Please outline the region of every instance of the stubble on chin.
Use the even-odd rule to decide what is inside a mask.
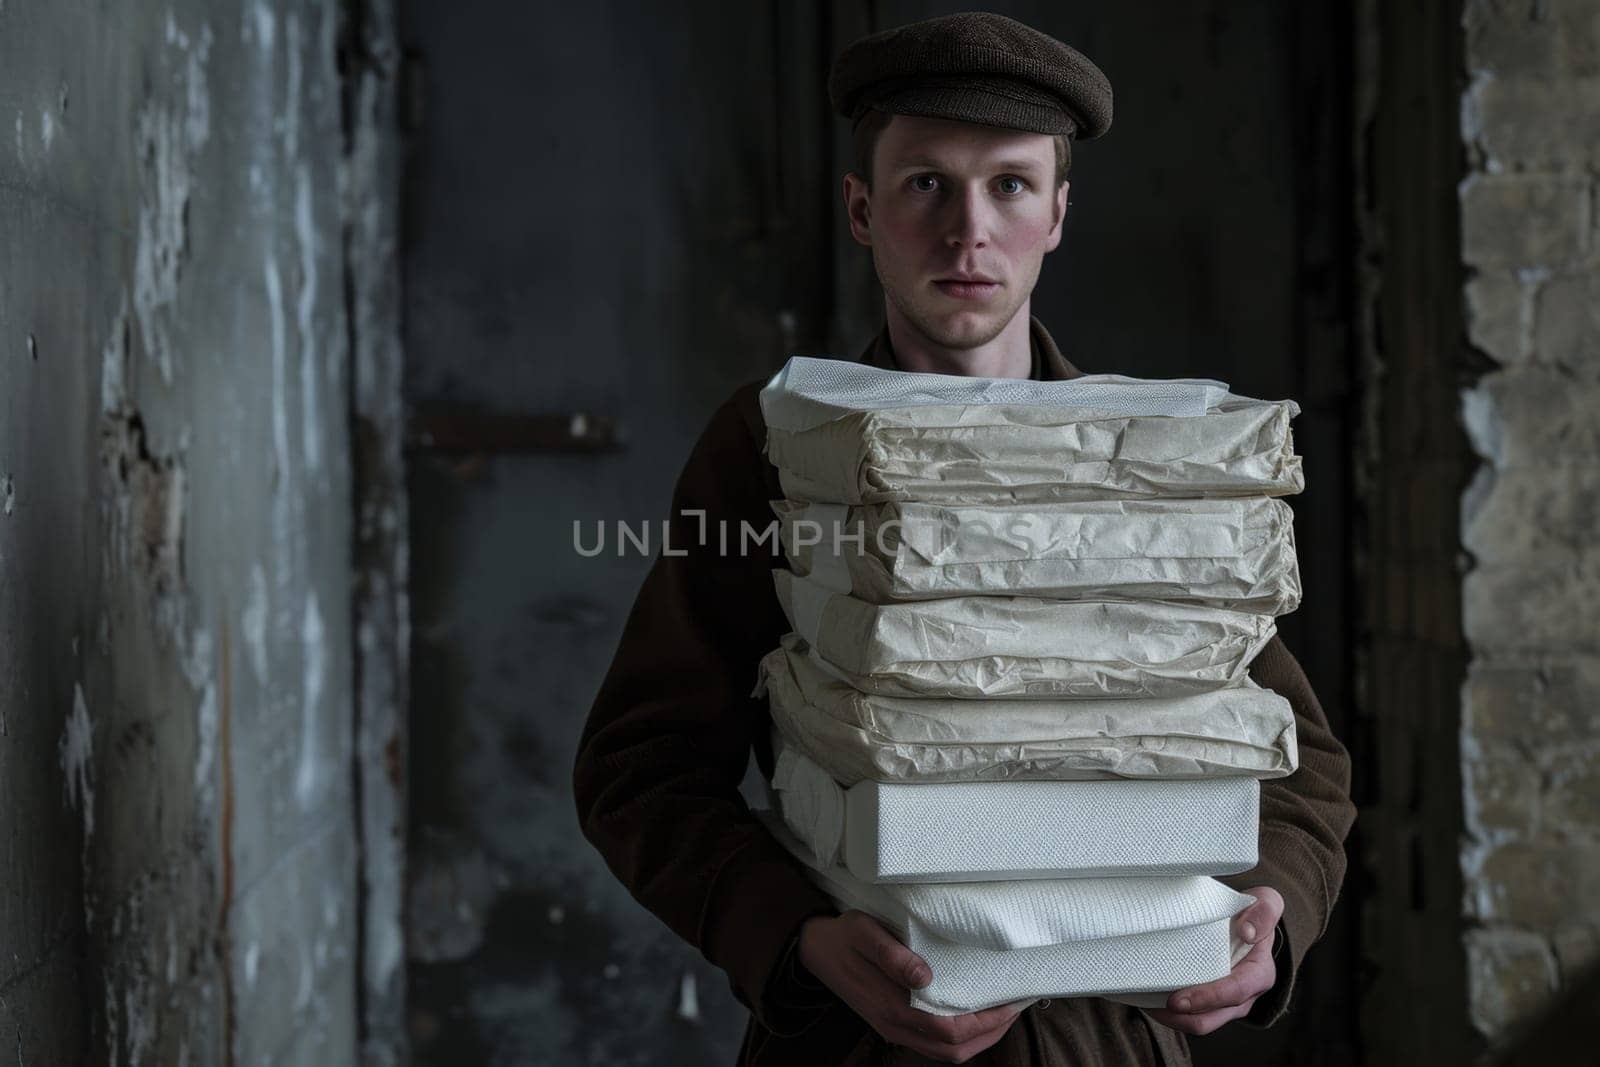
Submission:
[[[966,312],[959,316],[951,316],[935,306],[940,298],[929,295],[926,306],[919,306],[919,301],[903,299],[893,288],[886,287],[889,298],[906,321],[932,344],[953,351],[966,351],[982,347],[995,340],[1009,324],[1020,306],[996,309],[992,305],[979,317]],[[946,324],[953,322],[961,324],[954,327]]]

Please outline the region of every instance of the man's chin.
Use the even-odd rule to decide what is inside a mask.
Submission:
[[[930,340],[944,348],[957,351],[978,348],[994,340],[1003,330],[1009,319],[1003,320],[997,313],[972,310],[964,310],[951,314],[927,316],[916,324],[921,332]]]

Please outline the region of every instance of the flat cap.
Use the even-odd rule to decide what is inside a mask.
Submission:
[[[992,13],[967,12],[920,21],[861,38],[845,48],[836,59],[829,76],[829,96],[836,111],[855,122],[869,111],[950,119],[1083,139],[1099,136],[1111,126],[1112,90],[1107,77],[1092,61],[1068,45],[1012,19]]]

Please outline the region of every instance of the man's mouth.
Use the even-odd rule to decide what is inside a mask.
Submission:
[[[933,284],[945,295],[959,299],[984,299],[996,292],[1000,286],[996,280],[980,275],[958,275],[934,280]]]

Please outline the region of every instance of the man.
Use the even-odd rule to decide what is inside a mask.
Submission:
[[[729,975],[735,993],[752,1013],[740,1062],[755,1065],[935,1062],[1126,1064],[1189,1062],[1184,1033],[1202,1034],[1240,1017],[1264,1026],[1284,1012],[1295,970],[1326,924],[1345,870],[1342,843],[1355,813],[1348,797],[1349,763],[1293,657],[1276,638],[1250,668],[1254,680],[1287,696],[1296,711],[1302,767],[1294,776],[1263,784],[1260,865],[1228,882],[1258,898],[1233,927],[1253,947],[1229,976],[1173,995],[1165,1010],[1146,1012],[1091,997],[940,1018],[910,1009],[906,990],[929,982],[928,967],[869,916],[838,912],[749,811],[738,790],[752,748],[764,773],[772,770],[767,709],[750,695],[758,661],[788,628],[767,573],[781,558],[741,543],[740,530],[770,528],[768,501],[783,496],[775,469],[761,454],[765,431],[753,381],[715,412],[677,483],[671,520],[674,553],[657,559],[639,595],[581,741],[574,786],[584,831],[637,898]],[[1077,377],[1029,308],[1043,256],[1060,242],[1072,141],[1102,133],[1111,123],[1111,87],[1090,60],[1059,42],[1000,15],[967,14],[935,19],[861,39],[840,54],[829,80],[834,105],[855,124],[858,164],[843,184],[851,232],[871,253],[885,293],[886,326],[860,359],[887,368],[998,377]]]

